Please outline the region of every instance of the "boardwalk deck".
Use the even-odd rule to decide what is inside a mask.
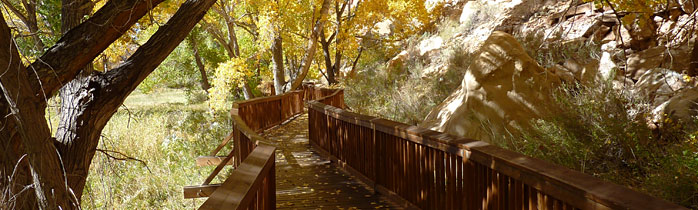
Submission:
[[[307,115],[302,115],[289,123],[268,131],[263,136],[272,141],[272,145],[277,146],[276,169],[277,209],[397,209],[396,205],[380,195],[373,193],[353,177],[336,168],[328,159],[319,155],[311,147],[308,140],[308,120]]]

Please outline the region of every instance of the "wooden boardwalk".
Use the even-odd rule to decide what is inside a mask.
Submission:
[[[306,113],[284,125],[267,131],[263,136],[271,141],[272,145],[277,147],[276,158],[276,171],[277,209],[397,209],[395,205],[379,194],[375,194],[363,184],[350,175],[338,169],[325,157],[318,155],[310,145],[308,138],[308,118]]]

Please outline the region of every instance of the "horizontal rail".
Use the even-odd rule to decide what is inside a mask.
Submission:
[[[209,197],[219,186],[220,188],[220,184],[210,184],[208,185],[204,185],[186,186],[183,188],[184,196],[185,199],[194,198]]]
[[[344,166],[370,182],[377,191],[396,196],[414,206],[424,209],[579,209],[686,209],[675,204],[575,171],[483,142],[451,135],[384,119],[354,113],[316,101],[309,101],[308,105],[309,125],[309,139],[313,145],[340,162],[339,165]]]
[[[196,158],[196,165],[199,166],[207,166],[218,165],[225,160],[225,156],[200,156]],[[228,165],[232,165],[234,160],[232,159],[225,164]]]

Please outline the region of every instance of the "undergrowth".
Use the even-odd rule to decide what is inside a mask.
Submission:
[[[558,33],[547,34],[543,32],[521,34],[523,33],[515,33],[514,36],[522,45],[526,52],[540,65],[545,68],[549,68],[562,63],[568,60],[576,60],[579,62],[583,62],[590,59],[600,60],[601,44],[590,42],[583,40],[579,40],[561,41],[563,33],[559,30]]]
[[[382,117],[396,121],[414,125],[422,121],[433,107],[439,104],[455,90],[460,86],[465,71],[470,61],[468,54],[461,47],[452,47],[444,50],[446,67],[443,72],[424,75],[423,72],[425,68],[423,60],[419,59],[407,61],[405,66],[394,69],[389,69],[380,64],[368,67],[354,78],[346,81],[345,89],[346,103],[355,111],[359,113]]]
[[[630,94],[629,91],[617,90],[612,87],[611,81],[601,81],[587,86],[577,85],[564,85],[554,92],[555,104],[561,108],[559,112],[533,121],[533,129],[521,131],[519,135],[497,135],[496,144],[525,154],[545,160],[641,191],[690,208],[698,209],[698,118],[687,120],[680,120],[673,116],[665,116],[665,121],[650,126],[650,119],[653,115],[644,96]],[[561,34],[551,34],[552,39],[545,41],[544,34],[515,35],[525,48],[528,54],[544,67],[548,68],[572,59],[583,62],[593,59],[598,60],[601,52],[599,44],[582,41],[573,41],[565,42],[553,41]]]
[[[499,145],[525,154],[555,163],[619,184],[692,208],[698,208],[698,117],[691,120],[679,120],[671,116],[655,127],[648,125],[648,118],[653,115],[650,110],[641,105],[643,99],[624,91],[614,90],[611,84],[607,82],[593,86],[564,86],[554,93],[556,104],[561,108],[560,112],[534,121],[533,130],[521,131],[521,136],[510,136],[510,140],[499,141]]]
[[[199,167],[195,166],[195,157],[207,154],[215,148],[231,129],[231,123],[227,114],[220,114],[214,117],[205,109],[205,105],[189,105],[177,103],[175,104],[160,104],[152,106],[135,106],[128,109],[120,109],[113,117],[105,128],[97,153],[93,159],[82,200],[82,208],[87,209],[176,209],[197,208],[204,200],[184,200],[182,192],[182,186],[201,184],[215,166]],[[225,177],[225,170],[220,177]],[[213,182],[221,182],[224,180],[216,180]]]

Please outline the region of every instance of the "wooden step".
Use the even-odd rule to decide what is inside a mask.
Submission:
[[[186,199],[191,198],[195,198],[208,197],[220,186],[222,185],[219,184],[211,184],[207,185],[201,185],[187,186],[183,187],[184,198]]]
[[[224,156],[200,156],[196,158],[196,165],[199,166],[208,166],[217,165],[221,163],[226,157]],[[230,158],[232,159],[225,165],[232,165],[234,158]]]

